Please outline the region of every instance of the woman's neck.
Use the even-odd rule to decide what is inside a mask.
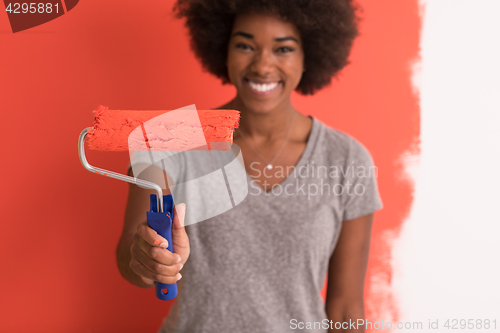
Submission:
[[[258,138],[265,141],[273,141],[284,137],[287,133],[293,117],[297,116],[298,111],[294,108],[289,100],[285,105],[281,105],[274,109],[266,112],[258,112],[249,109],[240,103],[237,97],[225,105],[220,108],[240,110],[241,114],[240,124],[238,130],[244,132],[245,136],[252,138]]]

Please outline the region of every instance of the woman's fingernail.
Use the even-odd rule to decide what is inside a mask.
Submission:
[[[161,243],[161,241],[162,240],[158,239],[154,241],[154,244],[157,245]]]
[[[179,272],[178,275],[177,281],[181,279],[182,277],[182,276]]]
[[[160,244],[160,248],[161,247],[167,248],[168,244],[165,242],[164,242]]]
[[[177,263],[182,261],[182,258],[179,256],[178,255]]]
[[[183,268],[183,264],[181,263],[179,267],[179,271],[180,270]]]

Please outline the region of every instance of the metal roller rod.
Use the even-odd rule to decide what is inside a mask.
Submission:
[[[79,157],[82,164],[84,168],[93,173],[95,173],[134,184],[139,185],[143,187],[155,190],[157,192],[157,196],[159,212],[164,212],[163,201],[163,195],[162,188],[158,184],[133,177],[126,175],[103,169],[92,166],[87,161],[85,153],[85,138],[88,133],[88,131],[91,127],[86,128],[80,133],[78,145]]]

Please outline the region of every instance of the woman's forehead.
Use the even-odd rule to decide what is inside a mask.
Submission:
[[[275,16],[267,14],[243,14],[236,17],[232,31],[232,35],[239,32],[249,35],[256,38],[264,36],[275,38],[282,38],[291,36],[299,40],[300,36],[299,30],[294,24],[285,21]]]

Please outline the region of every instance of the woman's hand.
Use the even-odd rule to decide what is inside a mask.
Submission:
[[[152,286],[156,281],[166,284],[172,284],[179,280],[182,276],[179,272],[188,258],[190,253],[189,239],[184,226],[184,221],[186,205],[183,203],[175,206],[172,230],[172,245],[174,253],[166,249],[168,245],[167,240],[158,234],[148,226],[147,222],[138,224],[137,229],[133,237],[133,242],[130,249],[131,259],[129,265],[133,272],[142,278],[145,283]]]
[[[329,319],[335,323],[340,323],[343,329],[333,329],[338,326],[331,327],[329,332],[353,332],[364,333],[365,329],[364,325],[356,326],[354,330],[348,323],[354,322],[358,323],[360,319],[365,320],[364,303],[364,284],[369,255],[371,232],[374,214],[373,213],[351,220],[343,221],[342,228],[337,244],[329,264],[328,282],[326,300],[326,311]]]

